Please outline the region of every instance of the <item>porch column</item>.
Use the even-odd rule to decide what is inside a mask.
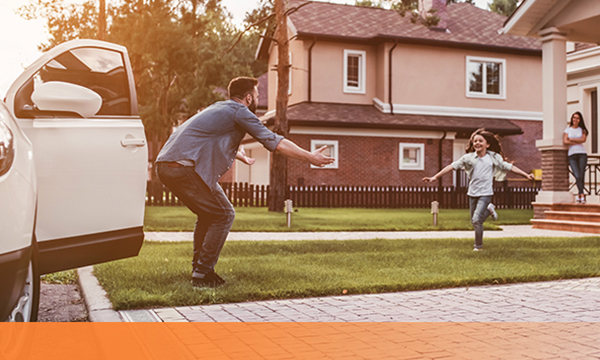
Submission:
[[[537,141],[536,145],[542,153],[542,189],[536,197],[536,204],[535,218],[543,217],[543,211],[537,211],[556,203],[570,203],[574,199],[568,190],[569,182],[567,147],[563,145],[562,140],[563,133],[567,123],[567,78],[566,55],[566,36],[556,28],[548,28],[538,32],[541,36],[543,60],[542,59],[543,81],[543,139]]]

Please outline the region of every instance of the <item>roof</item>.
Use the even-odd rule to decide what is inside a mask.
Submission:
[[[499,33],[503,26],[506,16],[482,9],[467,3],[455,3],[447,6],[447,32],[432,30],[419,23],[412,23],[410,13],[406,13],[403,18],[397,11],[379,8],[296,0],[291,0],[289,7],[308,3],[290,15],[290,19],[299,37],[316,37],[370,42],[395,41],[459,47],[485,47],[509,49],[541,54],[541,42],[536,39]]]
[[[287,111],[288,125],[295,126],[340,127],[383,129],[425,130],[444,131],[454,131],[469,134],[481,127],[500,135],[514,135],[523,133],[522,129],[507,119],[451,116],[440,116],[405,114],[387,114],[381,112],[371,105],[358,105],[323,103],[309,103],[305,102],[289,106]],[[269,124],[274,122],[275,115],[270,115],[261,119]]]

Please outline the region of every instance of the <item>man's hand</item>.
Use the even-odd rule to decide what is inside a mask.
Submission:
[[[427,182],[432,182],[438,179],[435,178],[437,177],[424,177],[422,180],[422,181]]]
[[[248,157],[245,152],[245,150],[243,146],[241,146],[238,151],[236,155],[236,158],[244,163],[248,165],[251,165],[255,163],[255,159],[253,158]]]
[[[312,155],[310,161],[312,165],[320,167],[333,163],[336,160],[332,157],[329,157],[322,154],[322,152],[326,150],[328,146],[324,146],[312,152],[311,155]]]

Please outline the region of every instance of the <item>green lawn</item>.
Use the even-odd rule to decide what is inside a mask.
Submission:
[[[287,231],[297,232],[318,231],[421,231],[444,230],[471,230],[469,211],[465,209],[441,209],[438,218],[438,226],[433,226],[432,215],[429,209],[368,209],[346,208],[300,208],[292,214],[292,228],[287,227],[286,214],[270,212],[265,208],[237,207],[236,212],[236,218],[231,231],[266,231],[270,232]],[[193,231],[196,216],[185,207],[168,207],[150,206],[145,209],[144,231]],[[530,220],[533,216],[533,210],[527,209],[498,209],[499,220],[495,222],[490,220],[485,223],[485,230],[499,230],[498,225],[530,224]]]
[[[192,247],[191,242],[177,243],[146,242],[138,257],[96,265],[95,273],[117,310],[142,308],[165,307],[321,296],[341,295],[345,289],[348,294],[358,294],[537,281],[600,276],[600,236],[581,238],[484,239],[484,252],[472,252],[472,239],[372,240],[334,241],[290,241],[260,242],[230,241],[225,244],[216,270],[228,283],[216,289],[194,289],[190,284]]]

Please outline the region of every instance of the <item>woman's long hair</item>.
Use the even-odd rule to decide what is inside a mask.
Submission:
[[[503,159],[505,158],[503,152],[502,147],[500,143],[499,137],[491,132],[487,131],[482,127],[471,134],[468,145],[466,149],[466,153],[475,152],[475,150],[473,145],[475,136],[480,135],[485,138],[486,142],[490,145],[488,150],[492,151],[501,155]]]
[[[579,127],[583,130],[581,131],[586,135],[590,134],[589,133],[585,125],[583,115],[578,111],[577,111],[573,113],[570,119],[570,126],[573,126],[573,116],[577,114],[577,116],[578,114],[580,119],[579,123]]]

